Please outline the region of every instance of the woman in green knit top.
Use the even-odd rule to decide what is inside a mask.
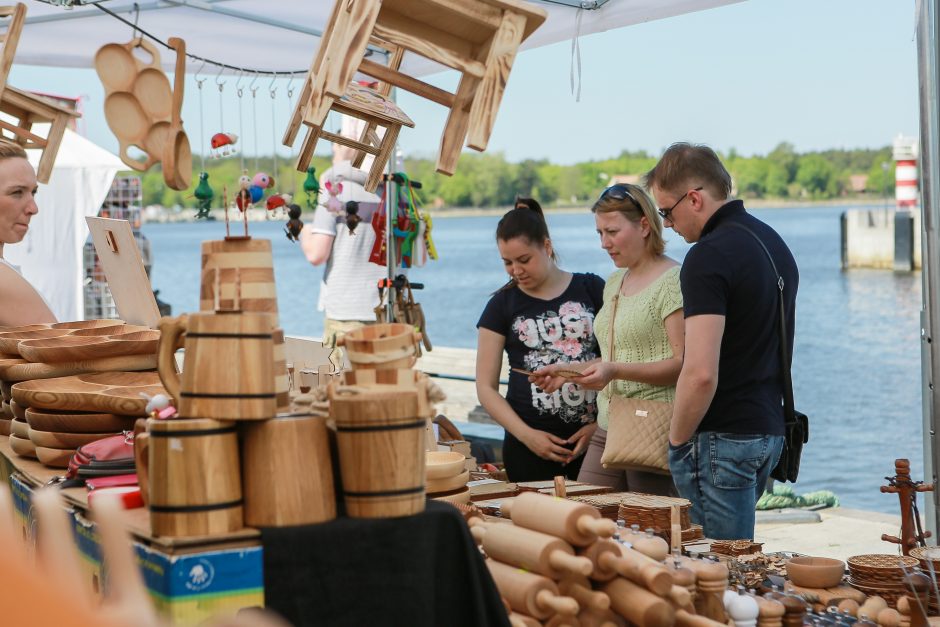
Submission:
[[[615,491],[629,491],[666,495],[677,495],[670,476],[648,472],[605,469],[600,461],[606,442],[608,419],[607,412],[611,393],[648,400],[672,401],[682,361],[684,340],[684,325],[678,263],[664,255],[665,245],[662,234],[662,224],[653,202],[642,189],[634,185],[618,184],[606,189],[592,208],[601,246],[611,257],[617,269],[606,281],[602,308],[596,317],[594,327],[602,358],[588,366],[575,381],[584,388],[598,390],[598,428],[592,438],[579,474],[579,481],[611,486]],[[539,371],[532,381],[549,392],[564,379],[550,376],[553,366]],[[610,335],[614,296],[620,293],[613,328],[612,354]]]

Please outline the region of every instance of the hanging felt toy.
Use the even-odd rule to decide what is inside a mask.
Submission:
[[[265,204],[265,209],[273,213],[279,208],[288,206],[292,198],[290,194],[284,193],[280,194],[273,194],[266,199]]]
[[[349,235],[354,235],[356,227],[361,223],[361,218],[358,214],[359,208],[359,202],[351,200],[347,202],[345,211],[346,215],[345,220],[346,225],[349,230]]]
[[[312,210],[316,207],[320,190],[320,186],[316,176],[316,172],[315,167],[311,166],[306,169],[306,178],[303,184],[303,188],[307,197],[307,205],[308,209]]]
[[[257,172],[254,176],[249,187],[249,191],[251,196],[251,200],[252,204],[259,202],[262,198],[264,194],[264,190],[273,187],[275,180],[264,172]]]
[[[214,193],[208,182],[208,172],[200,172],[199,177],[199,182],[194,191],[194,195],[197,200],[197,218],[204,218],[208,216],[212,201],[214,197]]]
[[[343,190],[342,177],[337,177],[337,179],[325,182],[325,187],[329,194],[329,198],[326,204],[326,209],[335,215],[341,215],[343,212],[343,205],[339,198],[339,196]]]
[[[380,200],[377,210],[373,212],[371,223],[375,234],[375,239],[369,259],[370,263],[376,264],[384,267],[387,263],[387,244],[386,195],[387,185],[382,185],[382,191]]]
[[[285,232],[288,239],[292,241],[299,241],[299,236],[304,224],[300,219],[302,211],[300,206],[296,204],[288,204],[287,209],[289,220],[285,227]]]
[[[210,140],[212,158],[220,158],[234,154],[237,152],[236,144],[238,140],[238,136],[233,133],[227,133],[221,132],[213,135]]]

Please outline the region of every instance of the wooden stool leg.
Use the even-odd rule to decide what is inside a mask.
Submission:
[[[296,166],[297,171],[301,172],[305,172],[312,158],[314,150],[318,141],[321,131],[320,127],[310,127],[304,140],[300,151],[298,155]]]
[[[469,128],[469,113],[468,109],[481,80],[465,74],[459,83],[454,102],[447,120],[442,137],[436,169],[438,172],[448,175],[452,175],[456,169],[457,163]]]
[[[48,183],[54,164],[58,150],[68,122],[68,117],[64,115],[57,115],[52,121],[37,169],[37,180],[41,183]]]
[[[304,86],[299,96],[293,112],[282,140],[282,144],[292,148],[304,116],[304,111],[306,103],[310,99],[311,83],[309,76],[305,81]]]
[[[392,125],[387,127],[378,153],[370,170],[369,176],[364,185],[364,190],[370,193],[374,191],[381,180],[384,171],[388,162],[391,157],[396,143],[400,128],[398,125]]]
[[[486,72],[474,96],[469,116],[469,129],[467,145],[471,148],[482,152],[486,149],[517,50],[521,43],[526,21],[522,15],[506,12],[498,30],[494,35],[485,60]]]
[[[377,126],[374,122],[369,122],[364,129],[359,139],[359,143],[375,146],[380,146],[379,142],[373,141],[376,138]],[[361,168],[367,153],[362,150],[358,150],[352,162],[352,166],[355,168]]]

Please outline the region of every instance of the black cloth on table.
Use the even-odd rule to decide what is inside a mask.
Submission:
[[[429,501],[424,513],[402,518],[378,519],[339,518],[323,524],[262,529],[265,605],[298,627],[315,626],[429,626],[509,626],[508,617],[495,585],[459,511],[449,504]]]

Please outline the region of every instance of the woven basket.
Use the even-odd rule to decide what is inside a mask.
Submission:
[[[862,582],[886,582],[899,583],[905,574],[918,567],[919,563],[916,558],[909,556],[901,556],[894,554],[865,554],[848,558],[847,563],[850,574],[852,578]]]
[[[691,502],[685,499],[662,496],[628,493],[620,500],[619,517],[625,521],[627,525],[639,524],[642,529],[651,528],[662,530],[667,530],[671,528],[671,508],[678,505],[680,509],[680,525],[682,529],[690,528],[689,512],[691,508]]]
[[[910,550],[909,556],[913,557],[919,561],[922,568],[929,572],[931,568],[931,561],[934,572],[940,573],[940,547],[929,546],[927,547],[916,547]],[[929,552],[933,553],[932,557],[928,557]]]

